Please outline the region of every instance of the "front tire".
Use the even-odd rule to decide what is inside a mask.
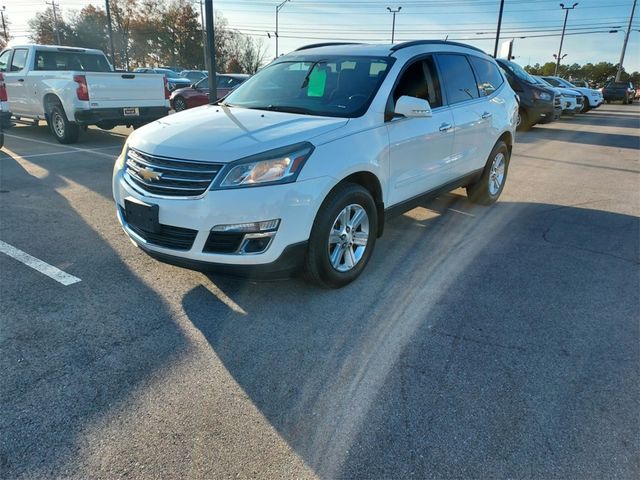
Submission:
[[[66,144],[76,143],[78,139],[80,130],[78,124],[74,122],[70,122],[65,115],[64,111],[60,105],[54,105],[48,116],[48,120],[49,126],[53,134],[59,143]]]
[[[186,100],[182,97],[181,96],[177,96],[174,100],[174,110],[177,112],[183,111],[187,109],[188,108],[186,102]]]
[[[527,111],[521,108],[518,113],[517,125],[516,126],[517,130],[522,131],[526,131],[530,129],[532,125],[530,123],[529,117]]]
[[[583,105],[581,111],[581,113],[586,113],[590,110],[590,106],[588,98],[585,96],[583,96]]]
[[[506,182],[510,157],[510,152],[505,142],[499,141],[494,147],[487,161],[482,175],[478,181],[467,187],[467,196],[472,202],[483,205],[490,205],[496,202],[500,196]]]
[[[323,203],[316,217],[311,233],[305,263],[306,276],[311,281],[326,288],[340,288],[352,282],[361,274],[369,260],[374,249],[378,228],[378,221],[376,205],[369,191],[355,183],[344,183],[330,193]]]

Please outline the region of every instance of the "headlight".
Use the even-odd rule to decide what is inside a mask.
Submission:
[[[128,148],[128,142],[125,142],[125,143],[119,157],[117,157],[114,167],[115,170],[119,170],[123,168],[126,161],[127,154]]]
[[[546,92],[539,90],[533,89],[533,94],[534,98],[545,101],[551,101],[552,99],[552,95]]]
[[[220,189],[259,186],[294,182],[298,176],[304,164],[314,150],[313,145],[307,142],[297,144],[273,150],[239,160],[228,165],[220,177],[221,181],[214,183],[213,189]]]

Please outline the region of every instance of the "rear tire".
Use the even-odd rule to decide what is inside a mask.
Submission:
[[[60,105],[54,105],[48,115],[48,124],[55,138],[62,144],[69,144],[76,143],[78,139],[80,130],[78,124],[68,120],[64,111]]]
[[[490,154],[482,174],[479,180],[466,188],[468,197],[472,202],[483,205],[490,205],[496,202],[501,194],[507,179],[508,169],[510,158],[510,153],[508,147],[503,141],[499,141],[494,147]]]
[[[318,285],[328,288],[340,288],[352,282],[362,273],[372,254],[375,244],[378,228],[377,209],[373,198],[369,191],[356,183],[344,183],[329,194],[318,211],[311,233],[305,263],[305,271],[307,279]]]

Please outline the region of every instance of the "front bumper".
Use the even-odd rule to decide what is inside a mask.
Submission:
[[[159,198],[142,192],[130,185],[123,170],[117,170],[113,178],[113,195],[118,207],[118,218],[125,232],[134,243],[152,255],[169,263],[178,264],[192,268],[242,273],[242,271],[265,273],[298,268],[300,262],[299,247],[293,248],[308,241],[314,219],[322,201],[335,183],[332,178],[324,177],[280,185],[237,189],[208,191],[200,198]],[[263,253],[212,253],[209,245],[211,230],[214,226],[271,220],[280,219],[279,227],[268,248]],[[171,243],[150,235],[145,238],[134,226],[127,224],[124,213],[124,202],[127,198],[159,206],[159,224],[169,232],[177,230],[177,235],[192,234],[187,243],[177,248],[167,248]]]
[[[125,116],[123,108],[109,108],[85,110],[79,110],[75,112],[75,122],[81,125],[92,125],[101,122],[105,122],[112,123],[116,125],[127,125],[148,123],[156,120],[168,115],[168,107],[163,106],[161,107],[139,107],[139,115],[135,116]]]

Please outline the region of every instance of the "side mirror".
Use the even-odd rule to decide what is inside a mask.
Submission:
[[[412,117],[431,117],[432,113],[430,105],[427,100],[409,96],[402,96],[397,100],[394,112],[395,115],[411,118]]]

